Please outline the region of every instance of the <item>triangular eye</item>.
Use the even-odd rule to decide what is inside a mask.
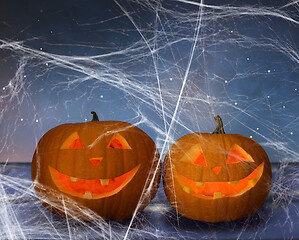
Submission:
[[[203,152],[201,152],[196,158],[194,162],[192,163],[196,165],[206,166],[206,162]]]
[[[77,132],[72,133],[68,138],[67,138],[63,144],[62,143],[61,149],[84,149],[83,145],[81,141]]]
[[[196,165],[207,166],[207,164],[201,147],[198,143],[197,145],[192,146],[183,156],[180,160],[182,162],[188,162]]]
[[[236,144],[234,144],[231,149],[228,156],[226,164],[231,164],[241,162],[254,162],[254,160],[252,158],[243,148]]]
[[[125,138],[118,133],[115,133],[111,139],[107,147],[107,148],[122,149],[131,149],[130,145],[128,143]]]

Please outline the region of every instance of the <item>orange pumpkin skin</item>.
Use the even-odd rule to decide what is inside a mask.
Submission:
[[[114,121],[90,121],[92,122],[66,124],[60,125],[50,130],[40,139],[32,160],[32,180],[37,195],[42,203],[48,210],[57,214],[83,220],[93,220],[99,216],[105,219],[120,220],[130,218],[149,204],[158,190],[161,173],[159,161],[159,153],[153,140],[139,128],[126,122]]]
[[[163,168],[163,180],[164,190],[168,200],[176,211],[182,215],[191,219],[209,222],[219,222],[236,220],[249,216],[259,209],[265,202],[271,187],[272,175],[270,162],[267,155],[261,146],[253,139],[237,134],[220,134],[198,133],[191,133],[177,140],[170,148],[165,157]]]

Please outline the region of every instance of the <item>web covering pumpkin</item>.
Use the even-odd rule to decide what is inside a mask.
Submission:
[[[93,220],[99,216],[105,219],[114,219],[118,220],[130,218],[136,213],[142,210],[152,200],[156,193],[160,182],[161,170],[159,162],[159,153],[154,142],[147,134],[137,127],[129,123],[118,121],[99,121],[96,113],[92,112],[94,116],[93,121],[81,123],[73,123],[60,125],[50,130],[42,137],[37,145],[32,162],[32,178],[35,191],[43,205],[50,211],[65,216],[86,220]]]
[[[166,196],[174,209],[187,218],[209,222],[217,222],[237,220],[248,216],[257,211],[265,202],[270,190],[272,175],[270,162],[266,153],[262,147],[253,139],[237,134],[225,134],[223,129],[221,117],[217,116],[214,118],[218,124],[217,128],[213,134],[207,133],[193,133],[183,136],[174,143],[166,154],[163,167],[163,183]]]

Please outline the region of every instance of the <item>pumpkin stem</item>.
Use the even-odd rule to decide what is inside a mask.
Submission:
[[[91,113],[93,116],[92,120],[90,121],[99,121],[98,115],[95,113],[97,112],[91,111]]]
[[[221,117],[218,115],[214,117],[214,118],[216,122],[217,126],[213,133],[211,134],[225,134],[223,126],[223,123]]]

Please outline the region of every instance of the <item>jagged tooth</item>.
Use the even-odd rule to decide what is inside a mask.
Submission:
[[[196,186],[199,187],[203,187],[204,186],[204,182],[196,182]]]
[[[109,183],[109,179],[100,179],[101,183],[101,185],[108,185]]]
[[[77,182],[78,178],[74,177],[70,177],[71,181],[73,182]]]
[[[230,184],[238,184],[240,182],[237,180],[236,181],[232,181],[228,183]]]
[[[257,180],[258,179],[251,179],[248,181],[248,185],[253,186],[256,184]]]
[[[190,188],[186,186],[184,186],[183,189],[185,192],[190,193]]]
[[[220,192],[214,192],[213,198],[216,199],[221,198],[222,197],[222,193]]]
[[[90,192],[85,192],[84,196],[82,196],[86,199],[92,199],[92,193]]]

